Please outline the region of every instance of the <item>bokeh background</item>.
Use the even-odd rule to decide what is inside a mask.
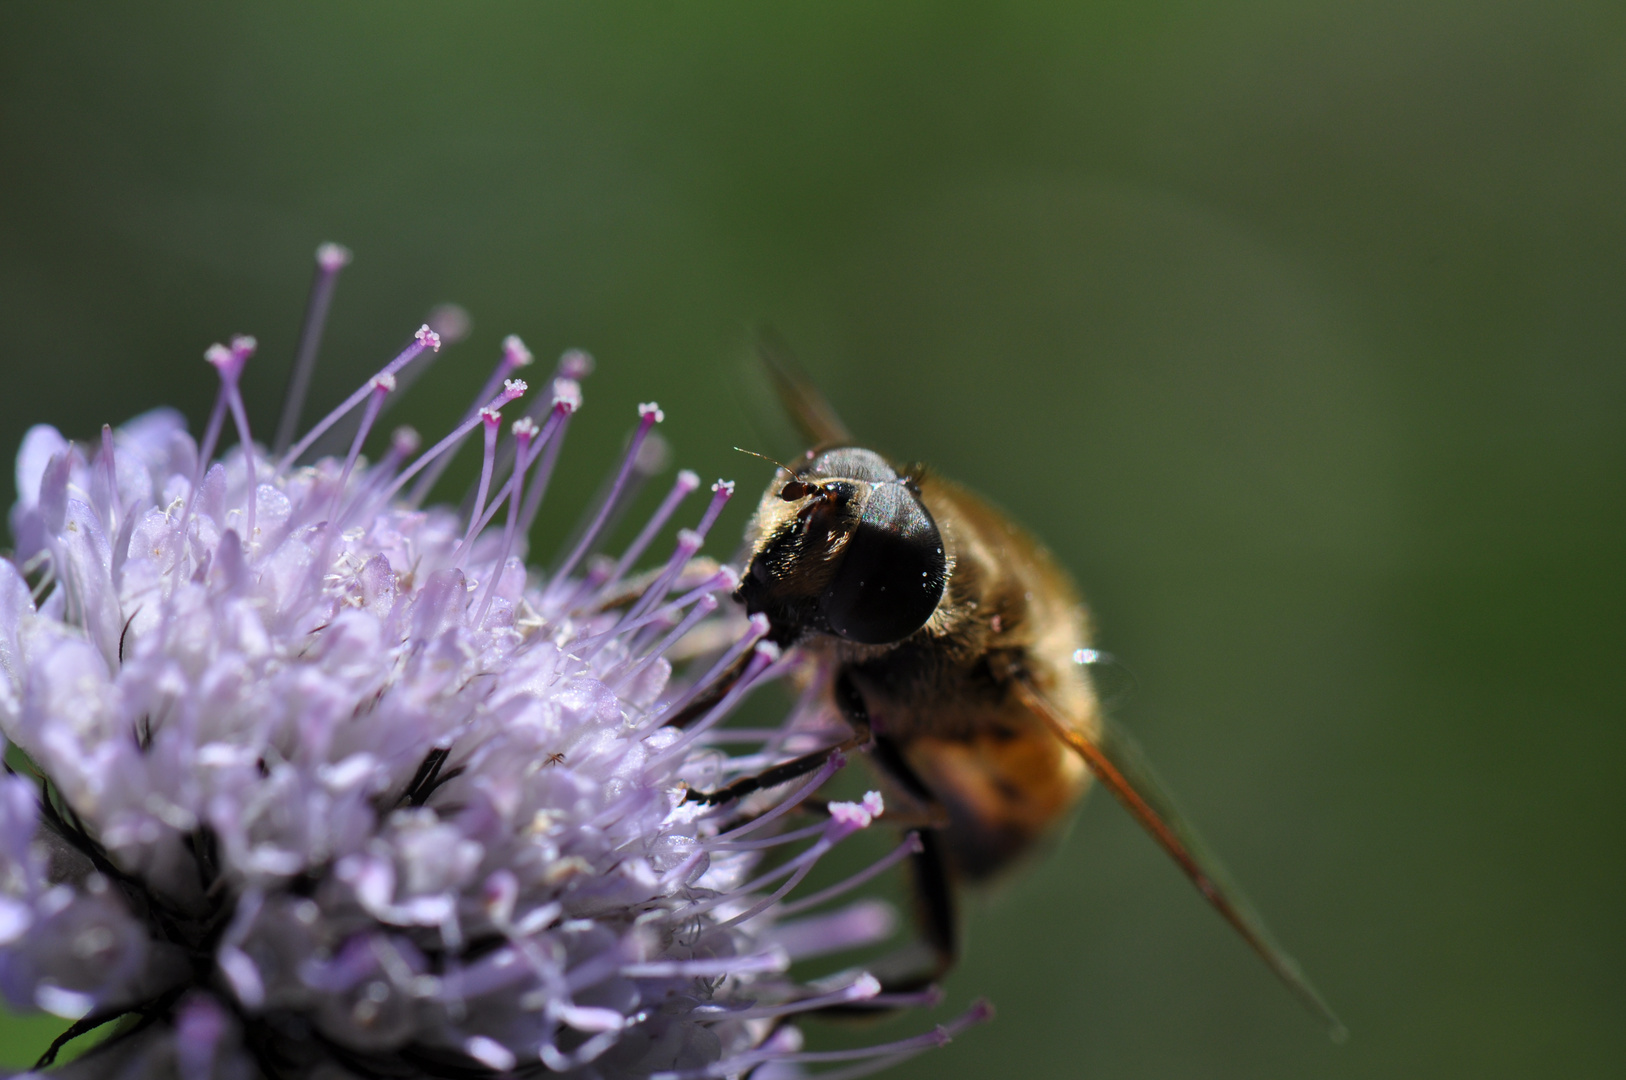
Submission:
[[[895,1071],[894,1077],[1574,1077],[1616,1074],[1626,1053],[1626,678],[1626,484],[1626,8],[1611,2],[1097,0],[1085,3],[339,4],[7,2],[0,14],[0,447],[42,420],[79,435],[163,402],[202,420],[215,387],[202,348],[237,330],[262,341],[246,381],[256,429],[271,432],[318,241],[351,245],[309,416],[387,360],[434,303],[462,302],[475,325],[392,416],[434,433],[454,421],[510,331],[546,358],[578,345],[598,356],[553,505],[585,502],[645,399],[659,399],[679,462],[757,488],[767,468],[729,449],[793,450],[748,361],[753,326],[771,322],[801,352],[857,432],[990,493],[1051,543],[1091,596],[1106,647],[1126,661],[1139,687],[1119,711],[1354,1033],[1334,1047],[1109,799],[1093,798],[1055,854],[971,907],[969,949],[942,1015],[985,993],[1000,1007],[997,1021]],[[59,1024],[25,1019],[0,1028],[0,1063],[27,1063]],[[906,1035],[918,1016],[868,1035]]]

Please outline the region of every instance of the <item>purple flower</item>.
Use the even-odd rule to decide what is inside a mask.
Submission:
[[[816,734],[814,702],[746,755],[729,756],[715,726],[746,690],[791,664],[728,601],[735,573],[697,555],[733,485],[718,483],[706,508],[653,571],[635,572],[699,483],[685,471],[630,548],[613,558],[598,552],[605,527],[647,471],[659,409],[648,404],[608,492],[560,567],[548,575],[522,561],[525,546],[591,362],[570,352],[538,394],[516,376],[532,357],[515,337],[463,423],[425,452],[402,430],[376,463],[359,454],[399,378],[441,347],[430,327],[329,416],[293,441],[302,390],[333,281],[349,253],[324,245],[290,411],[273,454],[253,442],[238,385],[253,339],[209,348],[222,388],[199,445],[174,411],[148,412],[86,446],[35,426],[18,452],[13,559],[0,561],[0,728],[30,766],[0,778],[0,993],[9,1009],[47,1011],[71,1021],[70,1035],[122,1018],[114,1038],[62,1070],[83,1076],[184,1077],[581,1075],[666,1077],[783,1076],[822,1060],[853,1076],[947,1039],[953,1028],[862,1051],[804,1054],[792,1018],[827,1006],[877,1000],[880,984],[859,970],[808,985],[788,973],[792,960],[877,942],[893,929],[889,908],[836,890],[786,901],[821,855],[882,813],[879,795],[814,813],[800,805],[841,763],[745,808],[684,803],[686,786],[711,787],[760,768]],[[447,460],[470,437],[484,444],[480,480],[465,512],[420,505]],[[747,654],[746,676],[700,721],[682,730],[662,725]],[[327,437],[339,451],[301,465]]]

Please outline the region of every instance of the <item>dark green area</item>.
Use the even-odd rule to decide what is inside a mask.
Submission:
[[[340,239],[358,254],[341,283],[312,415],[387,360],[434,302],[465,303],[476,327],[396,410],[430,434],[453,422],[511,330],[546,358],[577,344],[599,356],[553,505],[575,508],[592,492],[643,399],[659,399],[679,461],[757,489],[767,471],[729,448],[791,449],[746,365],[750,326],[769,320],[805,354],[857,431],[989,493],[1051,542],[1094,602],[1105,646],[1129,662],[1140,688],[1123,713],[1277,930],[1350,1023],[1353,1040],[1334,1048],[1116,807],[1094,798],[1057,853],[973,908],[969,956],[949,984],[953,1008],[987,993],[999,1019],[890,1075],[900,1077],[1574,1077],[1613,1074],[1626,1051],[1626,755],[1622,543],[1626,538],[1626,9],[1611,3],[924,3],[96,5],[12,1],[0,11],[0,448],[43,420],[80,436],[162,402],[202,419],[215,388],[202,348],[237,330],[262,340],[246,382],[257,431],[272,431],[316,242]],[[0,1061],[28,1062],[56,1024],[5,1027]],[[881,1030],[819,1039],[902,1035],[918,1017]]]

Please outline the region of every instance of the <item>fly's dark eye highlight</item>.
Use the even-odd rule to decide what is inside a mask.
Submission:
[[[841,565],[820,599],[820,607],[831,631],[844,639],[863,644],[882,644],[900,641],[923,627],[940,602],[946,582],[946,565],[941,536],[929,513],[914,494],[899,484],[885,484],[872,489],[845,550]]]

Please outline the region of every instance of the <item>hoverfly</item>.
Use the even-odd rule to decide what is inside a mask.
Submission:
[[[1106,788],[1172,857],[1200,892],[1288,987],[1341,1038],[1344,1027],[1203,847],[1133,743],[1103,713],[1087,664],[1095,655],[1087,612],[1071,580],[1042,545],[978,495],[916,466],[900,465],[859,444],[787,352],[766,343],[760,351],[780,398],[812,445],[792,466],[780,465],[745,533],[745,569],[734,597],[749,613],[767,616],[770,641],[800,650],[830,675],[829,697],[851,730],[850,738],[709,792],[689,791],[689,800],[721,805],[814,771],[840,751],[864,750],[910,806],[903,816],[923,823],[912,867],[928,964],[906,976],[882,980],[892,989],[919,987],[944,975],[959,953],[955,886],[988,879],[1009,866],[1064,820],[1093,780]],[[680,727],[700,715],[729,688],[727,675],[672,721]]]

